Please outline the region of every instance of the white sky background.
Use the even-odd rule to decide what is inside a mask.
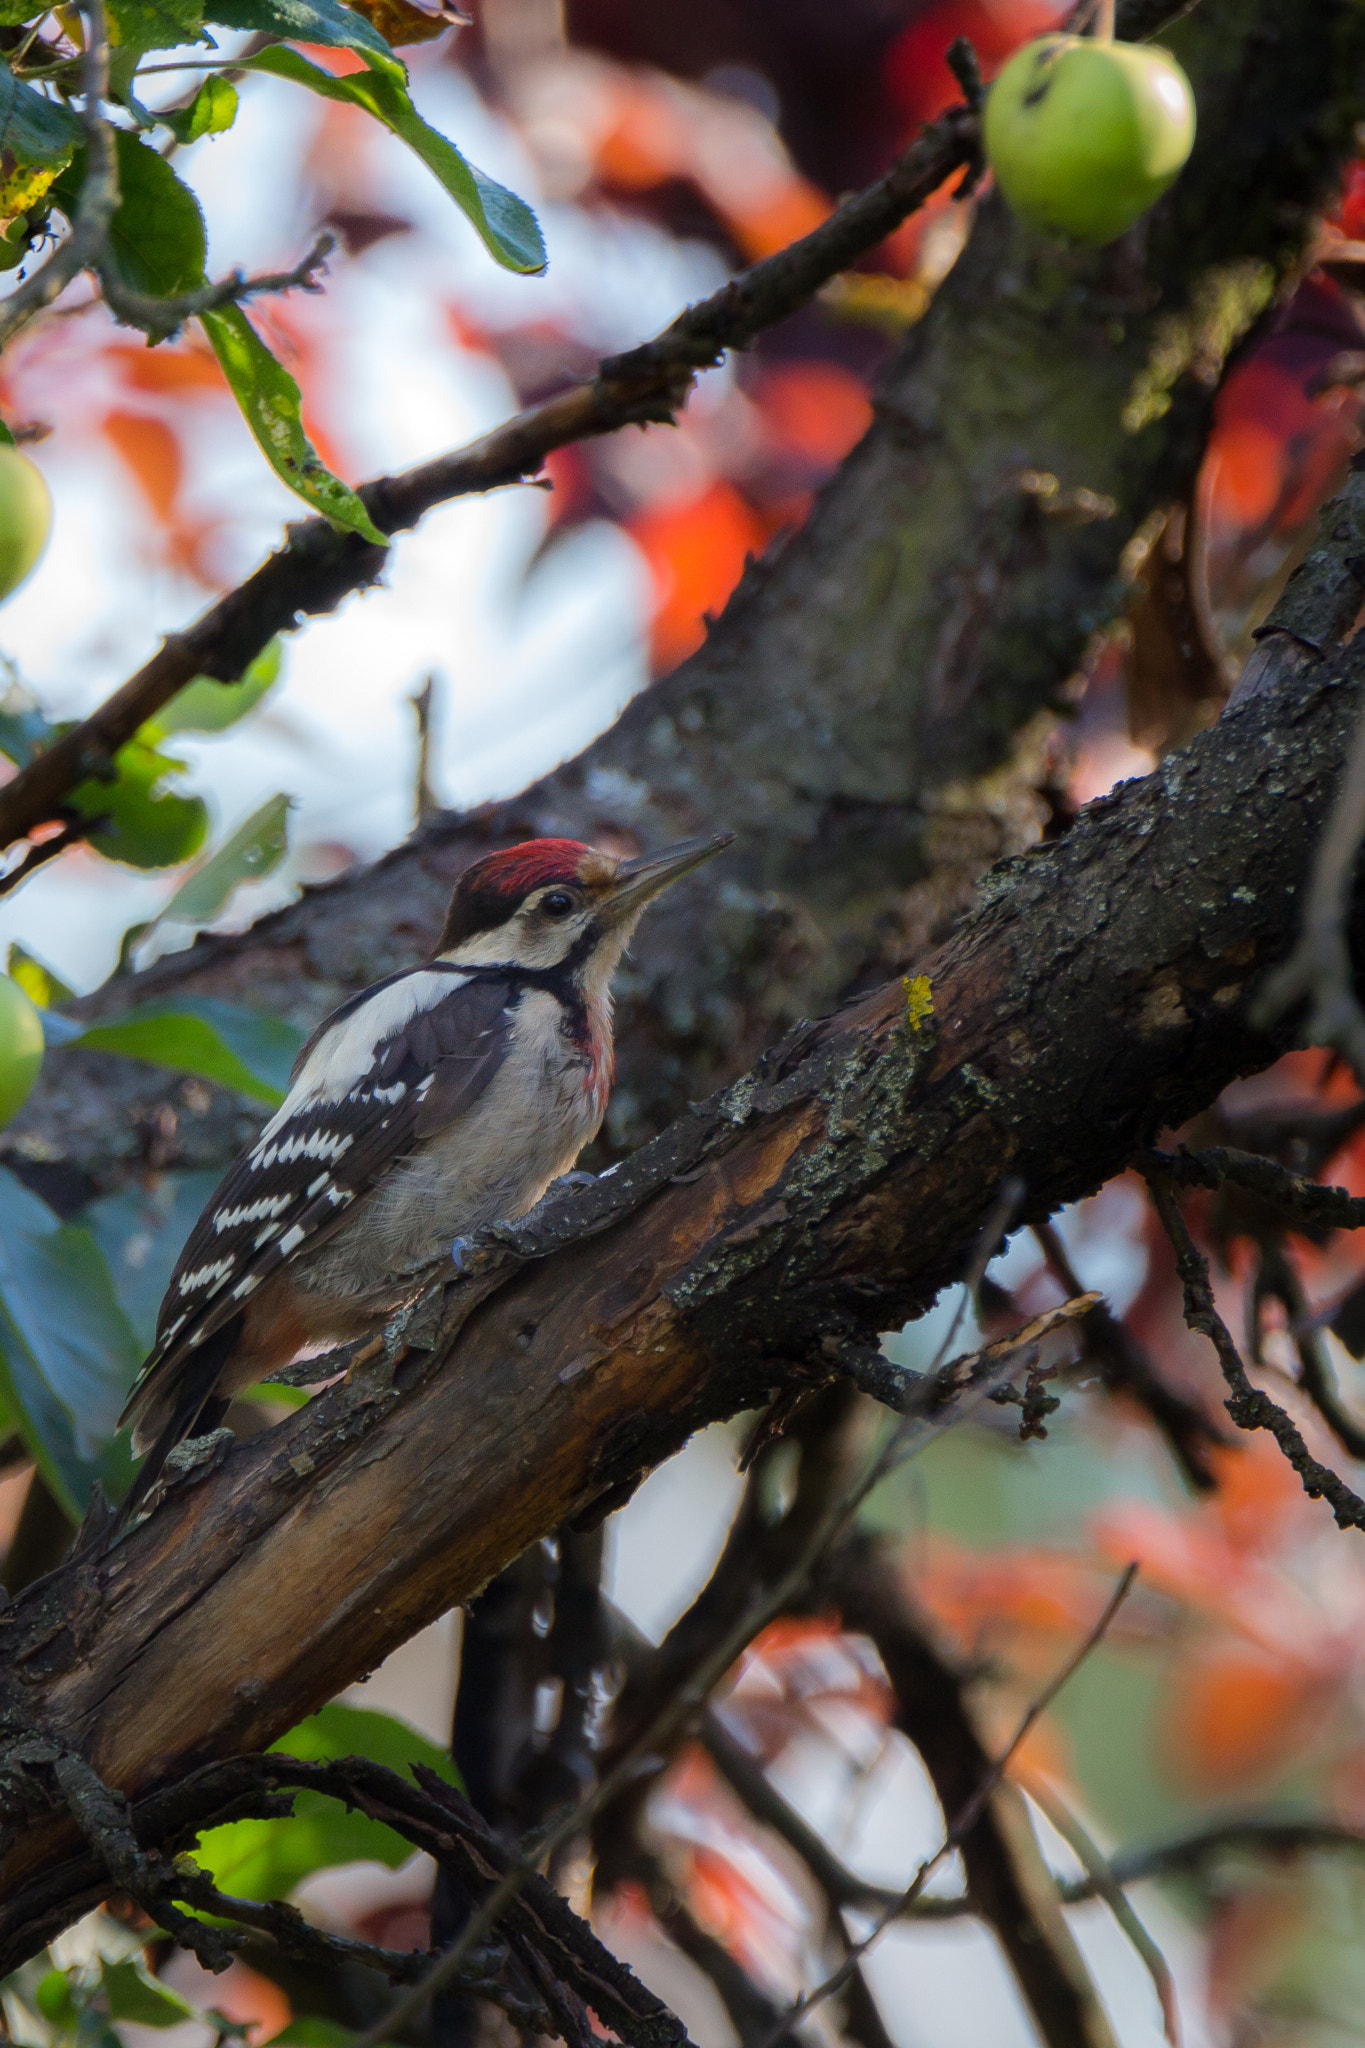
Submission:
[[[542,492],[517,488],[439,509],[395,546],[384,584],[291,636],[284,680],[259,714],[223,737],[177,736],[171,750],[192,763],[186,786],[209,796],[217,838],[278,788],[295,796],[289,867],[235,899],[233,922],[244,922],[284,895],[310,844],[339,841],[369,861],[411,829],[416,740],[409,700],[429,671],[439,676],[432,768],[438,795],[457,806],[512,793],[605,728],[646,680],[649,573],[629,538],[604,521],[573,532],[526,575],[548,521]],[[537,205],[550,254],[549,274],[534,280],[499,271],[436,181],[397,140],[375,127],[361,167],[366,204],[417,223],[354,260],[338,256],[327,286],[325,388],[310,387],[349,480],[406,467],[483,433],[517,408],[500,366],[454,341],[443,308],[452,301],[485,328],[551,321],[594,350],[620,349],[650,335],[723,276],[715,252],[621,217],[541,202],[534,169],[509,126],[487,110],[461,76],[420,49],[410,54],[420,109],[478,163]],[[43,348],[53,436],[32,451],[51,482],[56,512],[52,542],[36,574],[0,611],[0,645],[54,717],[85,713],[207,602],[197,584],[145,558],[143,509],[128,471],[95,428],[104,409],[127,398],[114,378],[92,384],[83,332],[95,312]],[[177,155],[176,168],[198,192],[209,224],[211,274],[288,268],[308,244],[316,218],[305,162],[325,105],[281,80],[245,80],[235,129]],[[125,926],[153,915],[175,886],[172,873],[142,874],[79,854],[46,870],[0,906],[0,953],[16,937],[82,990],[110,971]],[[246,574],[304,509],[273,477],[233,408],[198,404],[192,497],[209,511],[232,507],[231,576]],[[61,401],[76,386],[84,431]]]

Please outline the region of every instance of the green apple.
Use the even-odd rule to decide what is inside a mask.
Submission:
[[[1195,106],[1189,83],[1177,61],[1158,47],[1051,34],[1032,41],[1017,52],[990,87],[982,132],[986,154],[1008,203],[1023,220],[1083,243],[1099,246],[1116,238],[1145,213],[1172,183],[1190,155],[1195,133]]]
[[[43,474],[18,448],[0,444],[0,600],[17,588],[33,569],[46,544],[52,521],[51,497]]]
[[[20,984],[8,975],[0,975],[0,1126],[6,1124],[20,1109],[34,1086],[43,1061],[44,1035],[40,1011]]]

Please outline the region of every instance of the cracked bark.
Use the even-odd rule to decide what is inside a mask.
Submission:
[[[1242,701],[1155,774],[1090,807],[1065,839],[993,870],[974,913],[931,961],[933,1024],[912,1030],[900,982],[872,991],[788,1043],[736,1088],[690,1113],[603,1184],[568,1196],[540,1229],[553,1254],[447,1290],[447,1322],[401,1370],[402,1397],[375,1367],[326,1393],[288,1424],[239,1445],[105,1559],[74,1561],[0,1614],[9,1765],[0,1749],[0,1817],[16,1825],[0,1863],[0,1946],[10,1956],[36,1944],[70,1903],[61,1878],[71,1834],[34,1803],[34,1780],[17,1767],[28,1728],[86,1756],[107,1782],[130,1794],[208,1758],[268,1742],[539,1537],[628,1486],[703,1423],[753,1404],[805,1362],[827,1371],[824,1337],[865,1338],[922,1309],[958,1270],[1006,1171],[1026,1183],[1025,1221],[1097,1187],[1162,1126],[1180,1121],[1288,1042],[1254,1033],[1247,1017],[1256,982],[1286,948],[1312,849],[1365,691],[1365,645],[1317,661],[1287,632],[1265,641]],[[1301,605],[1365,539],[1365,476],[1354,476],[1285,602]]]
[[[611,732],[517,797],[468,816],[441,815],[373,868],[316,891],[239,937],[209,940],[76,1006],[101,1015],[154,996],[210,993],[313,1023],[338,1000],[429,950],[454,876],[476,854],[536,831],[652,844],[729,825],[744,833],[718,887],[674,891],[645,926],[621,987],[619,1070],[605,1150],[619,1155],[750,1061],[787,1026],[895,970],[968,901],[975,878],[997,855],[1020,852],[1038,830],[1027,764],[965,789],[960,778],[989,768],[1077,664],[1091,626],[1112,612],[1119,549],[1154,502],[1186,485],[1202,439],[1209,389],[1195,374],[1176,386],[1170,411],[1134,435],[1119,426],[1134,381],[1167,322],[1213,267],[1252,257],[1282,265],[1302,242],[1307,212],[1365,108],[1365,14],[1349,0],[1286,12],[1277,0],[1206,0],[1171,33],[1200,90],[1201,130],[1194,160],[1139,245],[1071,258],[1038,247],[987,202],[961,262],[884,379],[872,430],[823,494],[807,526],[752,568],[699,654],[636,700]],[[52,1056],[30,1105],[0,1139],[6,1158],[64,1209],[141,1171],[155,1131],[160,1164],[220,1168],[257,1127],[260,1112],[225,1092],[188,1089],[155,1069],[79,1050]],[[1049,516],[1026,471],[1114,499],[1114,517],[1079,527]]]

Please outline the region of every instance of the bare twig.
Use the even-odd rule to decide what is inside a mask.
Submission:
[[[1301,1004],[1308,1005],[1302,1031],[1308,1042],[1335,1048],[1347,1061],[1365,1086],[1365,1013],[1356,996],[1347,931],[1358,858],[1365,835],[1365,721],[1358,722],[1334,805],[1318,848],[1305,900],[1300,936],[1287,960],[1268,977],[1253,1006],[1252,1022],[1264,1031]]]
[[[1350,1457],[1365,1460],[1365,1428],[1352,1417],[1341,1401],[1336,1381],[1320,1330],[1313,1325],[1308,1302],[1297,1270],[1280,1240],[1262,1244],[1256,1284],[1257,1299],[1278,1298],[1285,1311],[1299,1363],[1299,1385]]]
[[[164,340],[175,333],[189,318],[229,303],[239,303],[254,295],[284,293],[296,288],[315,293],[322,289],[318,279],[337,243],[331,233],[323,233],[293,270],[248,278],[236,270],[225,279],[179,295],[163,297],[136,290],[121,279],[112,261],[104,260],[95,265],[105,301],[116,318],[145,332],[154,341]]]
[[[551,452],[571,442],[652,421],[671,421],[684,405],[696,373],[806,304],[825,283],[876,245],[972,158],[978,132],[974,115],[956,106],[927,127],[883,179],[846,200],[813,232],[736,276],[711,297],[686,310],[655,340],[602,362],[594,380],[530,408],[476,442],[396,477],[375,479],[358,493],[381,531],[392,534],[414,525],[434,506],[457,496],[494,489],[536,475]],[[233,681],[276,633],[294,628],[300,615],[330,612],[345,595],[377,579],[385,551],[312,518],[290,528],[287,543],[187,631],[169,637],[155,656],[88,718],[57,740],[0,791],[0,845],[8,844],[54,816],[64,796],[87,775],[86,760],[111,757],[157,709],[197,675]],[[45,304],[93,257],[113,205],[80,239],[78,252],[40,303]],[[0,343],[11,330],[3,323],[18,294],[0,307]],[[78,243],[75,229],[59,255]]]
[[[1166,1385],[1149,1356],[1102,1298],[1086,1315],[1082,1326],[1084,1338],[1110,1389],[1121,1388],[1132,1394],[1157,1424],[1191,1483],[1200,1490],[1210,1490],[1216,1482],[1208,1460],[1208,1450],[1219,1442],[1219,1433],[1196,1406]],[[1035,1226],[1033,1231],[1053,1275],[1073,1298],[1083,1293],[1083,1286],[1055,1227],[1049,1222]]]
[[[935,1871],[950,1857],[976,1824],[1009,1765],[1035,1724],[1104,1636],[1137,1577],[1138,1564],[1128,1564],[1102,1612],[1082,1643],[1027,1709],[1006,1749],[997,1757],[970,1798],[951,1822],[937,1851],[920,1865],[913,1879],[897,1901],[883,1910],[868,1933],[852,1946],[840,1966],[790,2007],[776,2028],[766,2038],[760,2048],[777,2048],[807,2014],[840,1990],[888,1925],[912,1906]]]
[[[1311,1498],[1326,1498],[1340,1527],[1365,1528],[1365,1502],[1336,1473],[1313,1457],[1296,1425],[1286,1413],[1251,1381],[1235,1344],[1215,1305],[1207,1262],[1197,1248],[1180,1211],[1171,1177],[1148,1161],[1143,1168],[1154,1204],[1173,1245],[1183,1290],[1185,1321],[1191,1329],[1206,1336],[1214,1346],[1230,1393],[1225,1405],[1235,1424],[1244,1430],[1270,1430]]]
[[[1199,1186],[1216,1191],[1230,1181],[1282,1211],[1292,1226],[1295,1221],[1311,1230],[1354,1229],[1365,1226],[1365,1198],[1353,1196],[1343,1188],[1325,1185],[1294,1172],[1264,1155],[1229,1147],[1212,1147],[1193,1152],[1182,1147],[1177,1154],[1147,1153],[1146,1160],[1176,1185]]]
[[[1069,1845],[1084,1868],[1094,1895],[1103,1900],[1149,1973],[1163,2017],[1164,2030],[1171,2048],[1181,2048],[1182,2030],[1173,1976],[1162,1952],[1130,1904],[1107,1860],[1069,1807],[1046,1788],[1036,1783],[1030,1785],[1030,1795]]]

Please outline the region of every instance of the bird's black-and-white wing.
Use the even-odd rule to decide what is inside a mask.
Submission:
[[[476,1102],[506,1057],[517,991],[511,979],[425,967],[398,973],[340,1007],[313,1034],[296,1062],[289,1094],[250,1150],[234,1163],[191,1233],[170,1281],[159,1315],[155,1346],[127,1403],[124,1420],[142,1414],[183,1358],[243,1309],[252,1294],[306,1244],[313,1244],[428,1135],[450,1124]]]

